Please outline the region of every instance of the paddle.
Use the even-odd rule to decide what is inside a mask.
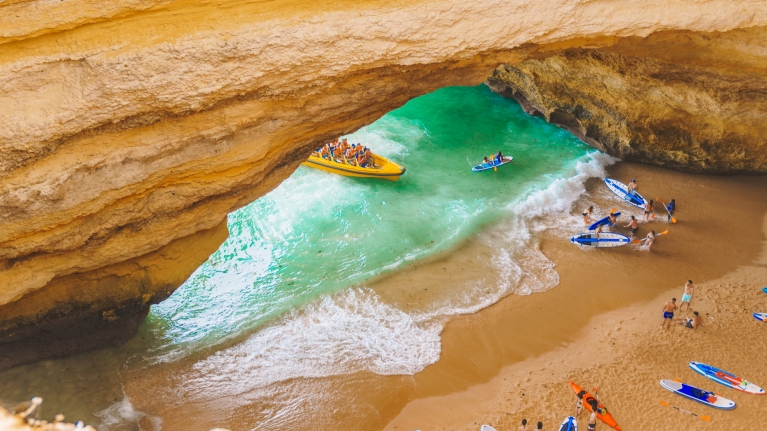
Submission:
[[[698,417],[703,420],[710,422],[711,418],[707,416],[701,415],[696,414],[672,405],[662,400],[660,400],[660,404],[664,406],[673,408],[685,413]]]
[[[664,210],[665,208],[668,214],[671,218],[671,220],[673,224],[677,223],[677,220],[673,217],[668,209],[668,208],[663,200],[661,200],[659,201],[663,204]]]
[[[635,240],[631,243],[636,244],[647,240],[647,238],[642,238],[644,239],[639,239]],[[670,231],[666,230],[664,231],[659,233],[654,236],[656,237],[667,234]]]

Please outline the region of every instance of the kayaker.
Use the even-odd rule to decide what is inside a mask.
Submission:
[[[635,179],[632,179],[630,183],[628,185],[628,194],[633,195],[635,195],[638,190],[638,185]]]
[[[653,200],[650,200],[646,207],[644,211],[644,216],[643,221],[647,222],[650,218],[651,213],[654,219],[654,217],[655,206]]]
[[[683,305],[687,304],[688,311],[690,307],[690,303],[694,290],[694,286],[692,280],[688,280],[685,285],[681,303],[680,302],[679,310],[681,313]]]
[[[582,214],[584,222],[587,225],[591,223],[591,219],[590,217],[592,213],[593,209],[593,206],[589,206]]]
[[[631,227],[631,239],[633,240],[638,229],[638,223],[634,215],[631,216],[631,221],[625,226],[623,227]]]
[[[483,160],[483,164],[488,165],[490,165],[490,162],[487,156],[485,156]]]
[[[663,321],[660,329],[664,329],[667,321],[669,322],[669,327],[674,317],[674,312],[677,308],[676,302],[676,298],[672,298],[670,302],[665,303],[663,310]]]
[[[644,240],[645,240],[644,246],[646,247],[648,251],[649,251],[653,243],[654,239],[656,235],[654,230],[652,230],[647,236]]]
[[[496,160],[495,160],[498,165],[504,161],[504,157],[501,151],[499,150],[495,157]]]
[[[675,211],[675,199],[671,199],[670,203],[668,204],[666,208],[668,213],[668,221],[671,221],[672,216]]]
[[[520,427],[519,426],[517,431],[528,431],[527,423],[527,419],[523,419],[522,421],[522,425]]]

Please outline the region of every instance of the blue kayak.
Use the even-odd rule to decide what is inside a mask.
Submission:
[[[513,157],[505,157],[500,163],[493,160],[489,163],[483,163],[472,168],[472,172],[480,172],[488,170],[493,169],[506,164],[513,161]]]
[[[591,225],[589,226],[589,230],[595,230],[597,227],[608,224],[614,225],[609,222],[609,216],[607,216],[595,222]],[[612,214],[613,215],[617,218],[617,217],[621,215],[620,211]]]
[[[615,194],[628,203],[641,209],[645,209],[648,203],[638,192],[628,192],[628,188],[625,184],[613,179],[607,178],[604,180],[607,187]]]

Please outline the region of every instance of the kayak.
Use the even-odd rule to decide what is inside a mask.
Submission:
[[[593,412],[593,408],[590,403],[591,402],[597,401],[597,417],[605,424],[616,430],[621,431],[620,427],[612,416],[607,410],[605,406],[601,403],[593,396],[578,385],[570,380],[569,382],[576,395],[582,393],[583,405],[589,412]]]
[[[612,225],[609,221],[609,216],[607,216],[601,219],[600,219],[589,226],[589,230],[596,230],[597,227],[604,225],[610,224]],[[618,212],[611,214],[616,217],[616,218],[621,215],[621,212]]]
[[[752,394],[764,395],[765,391],[761,388],[750,382],[725,371],[709,365],[692,361],[689,365],[690,368],[702,375],[716,382],[733,389]]]
[[[736,405],[734,401],[725,398],[713,393],[688,385],[684,383],[671,380],[661,380],[660,382],[661,386],[670,391],[684,397],[711,407],[724,410],[730,410],[734,409]]]
[[[396,181],[406,172],[405,168],[379,155],[373,154],[372,158],[374,162],[373,167],[361,167],[329,160],[315,155],[311,155],[308,160],[302,163],[305,166],[348,177],[373,178],[383,179],[392,181]]]
[[[578,426],[576,418],[571,416],[568,416],[562,423],[559,428],[558,430],[561,431],[576,431],[578,430]]]
[[[472,168],[472,172],[480,172],[488,170],[493,169],[506,164],[513,161],[513,157],[504,157],[502,161],[498,164],[494,159],[489,163],[483,163]]]
[[[488,425],[482,425],[480,429],[480,431],[497,431],[496,429]]]
[[[754,313],[753,316],[755,318],[758,320],[763,322],[767,322],[767,313]]]
[[[614,232],[603,232],[599,234],[599,238],[597,238],[597,234],[593,232],[586,232],[571,237],[570,241],[579,246],[600,248],[609,247],[615,247],[625,245],[631,242],[630,238],[622,233]]]
[[[647,205],[647,201],[637,192],[628,193],[628,187],[624,184],[616,180],[606,178],[604,181],[608,188],[615,194],[628,203],[641,209],[645,209]]]

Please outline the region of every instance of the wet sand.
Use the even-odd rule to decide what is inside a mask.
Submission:
[[[767,191],[765,179],[690,175],[623,162],[607,170],[612,178],[637,177],[647,198],[656,190],[664,190],[664,199],[677,198],[677,224],[640,224],[640,236],[652,227],[657,231],[669,229],[669,235],[657,239],[650,253],[627,248],[583,251],[547,235],[540,248],[556,263],[562,282],[556,289],[526,297],[513,295],[478,313],[456,318],[444,328],[442,360],[415,376],[416,388],[404,410],[386,426],[385,430],[475,430],[485,422],[502,431],[516,429],[523,417],[534,424],[540,420],[551,430],[574,411],[575,396],[566,381],[570,378],[588,389],[599,385],[602,399],[625,430],[669,429],[680,430],[700,429],[702,420],[659,405],[659,400],[714,418],[707,429],[750,429],[767,420],[766,398],[739,393],[720,386],[686,368],[690,360],[708,362],[767,386],[765,326],[751,317],[752,312],[767,309],[767,297],[760,289],[767,284],[767,243],[763,242],[767,231]],[[698,287],[689,316],[696,309],[706,316],[706,327],[694,333],[677,325],[667,332],[660,332],[661,306],[673,296],[680,300],[685,280],[693,279]],[[737,401],[735,412],[719,412],[673,395],[659,386],[659,379],[677,377]],[[598,190],[584,201],[601,198]]]

